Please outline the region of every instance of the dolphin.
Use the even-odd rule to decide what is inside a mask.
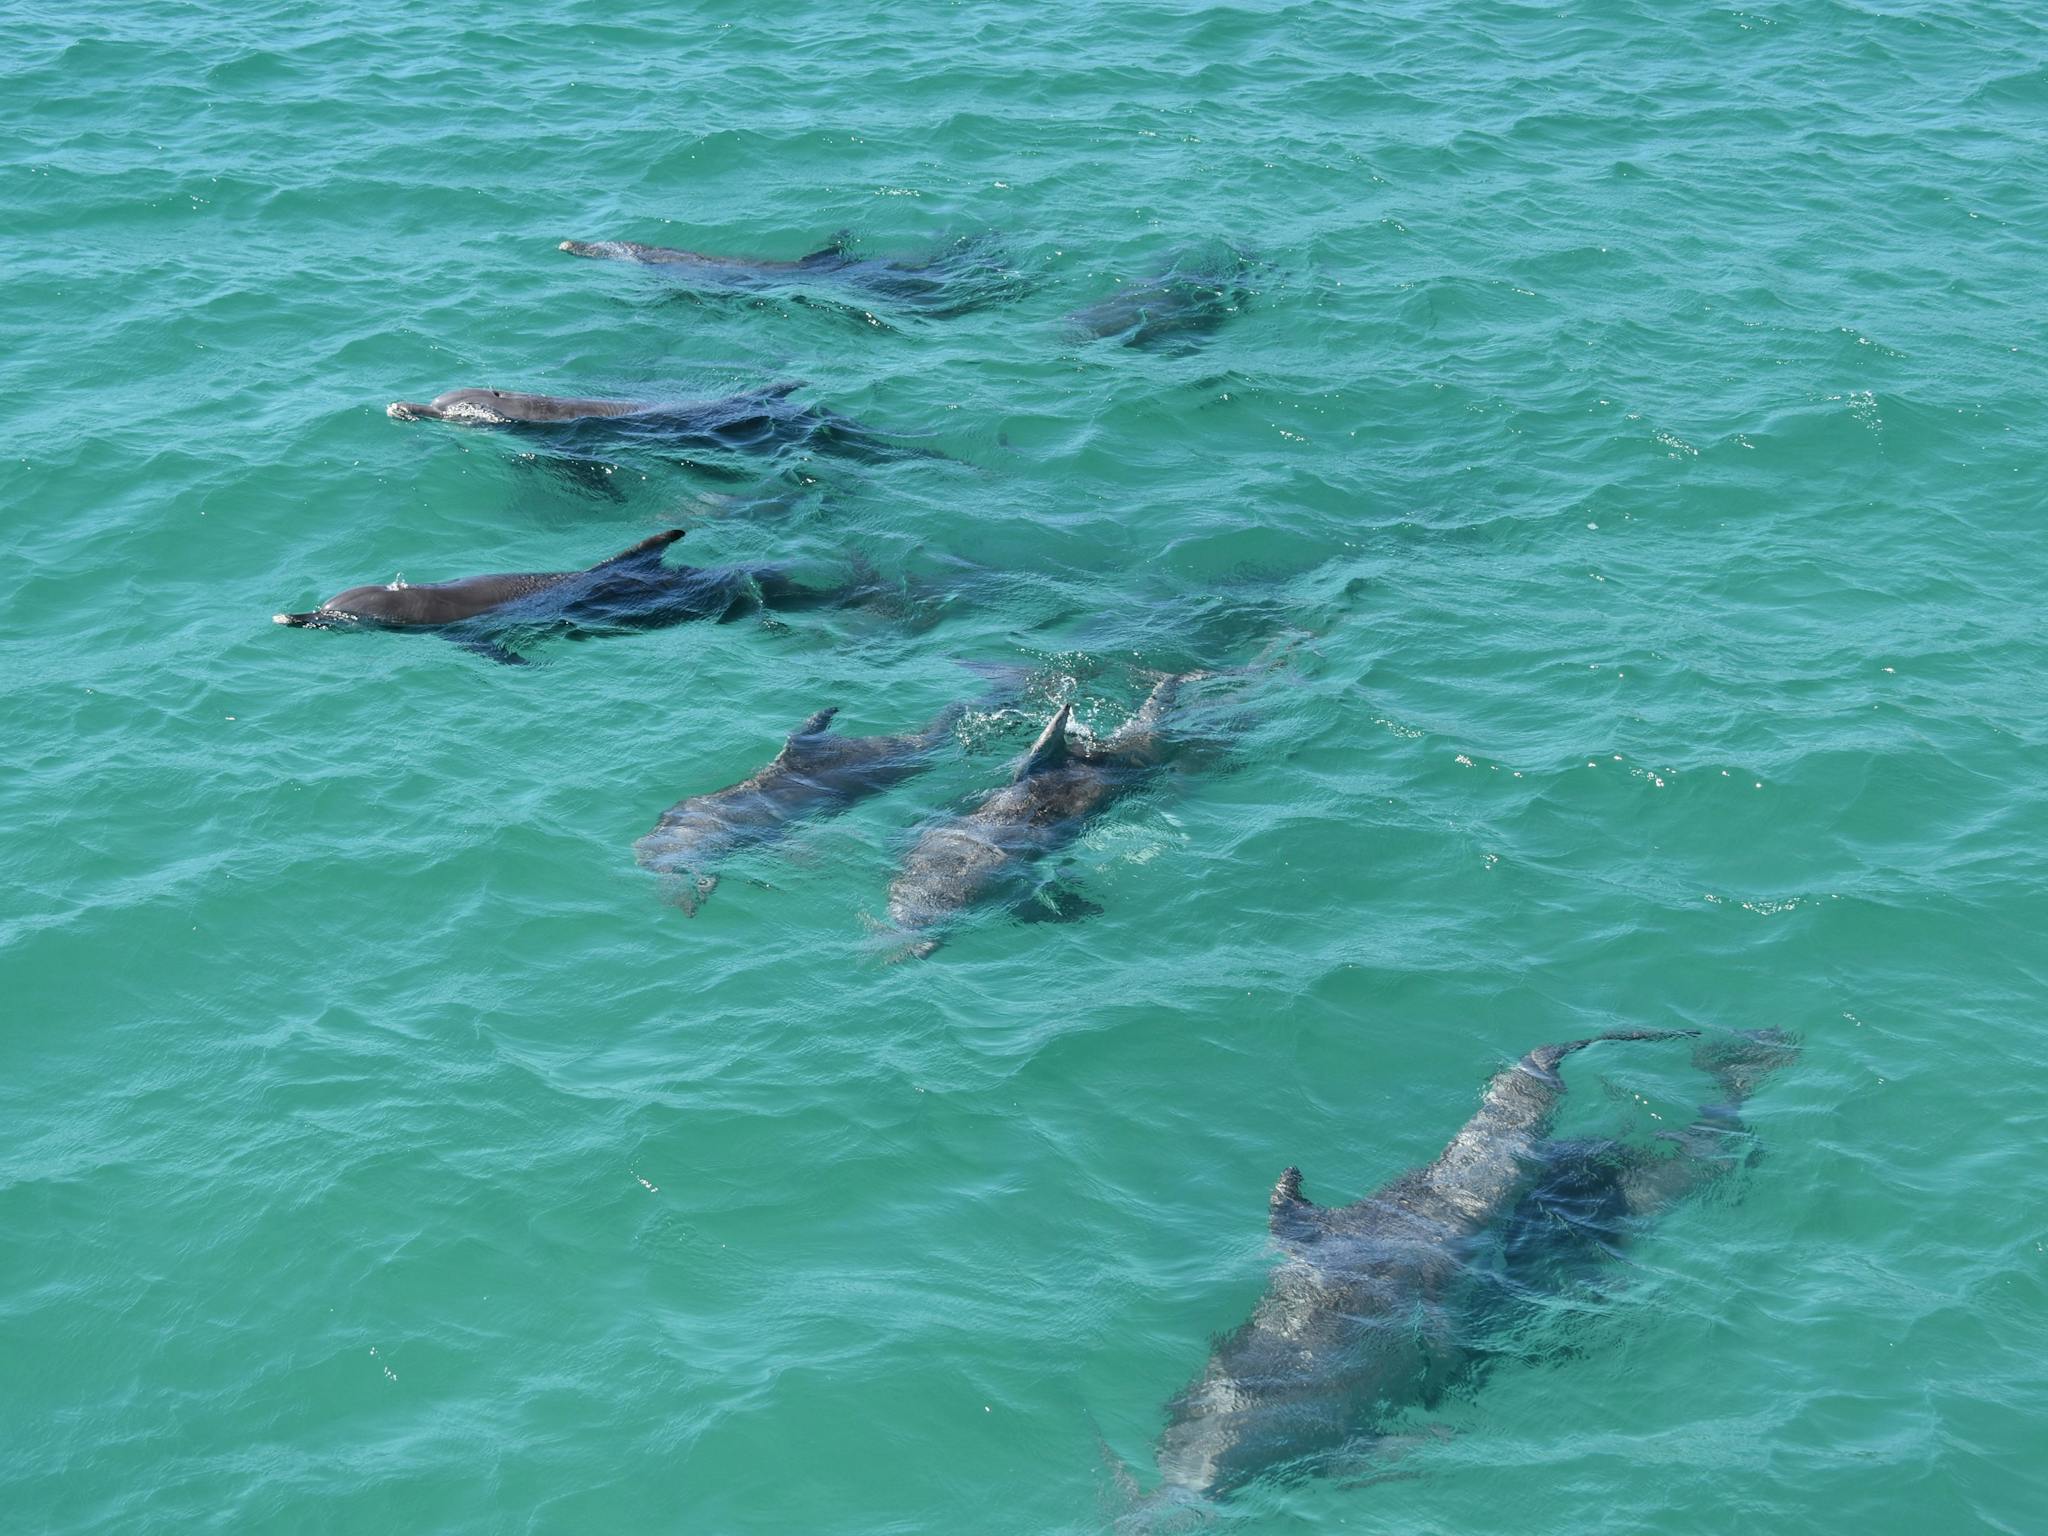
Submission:
[[[505,429],[544,439],[550,449],[590,452],[626,445],[673,449],[766,453],[804,447],[870,462],[944,455],[900,444],[832,411],[792,403],[788,397],[803,385],[787,382],[718,399],[678,402],[561,397],[479,388],[461,388],[445,392],[430,402],[393,401],[385,410],[394,421],[428,420]]]
[[[898,959],[929,955],[940,941],[927,933],[1016,879],[1028,864],[1073,840],[1088,819],[1143,781],[1165,760],[1162,721],[1172,707],[1180,685],[1203,673],[1162,677],[1136,715],[1100,743],[1081,744],[1068,736],[1072,703],[1060,706],[1016,768],[1011,783],[987,795],[971,812],[930,827],[914,846],[888,892],[888,915],[897,932],[910,938]]]
[[[1202,1374],[1172,1402],[1156,1455],[1161,1483],[1151,1503],[1199,1504],[1225,1496],[1260,1474],[1283,1466],[1309,1471],[1374,1442],[1376,1429],[1408,1408],[1430,1406],[1468,1365],[1460,1326],[1476,1253],[1531,1189],[1564,1085],[1558,1070],[1565,1057],[1599,1042],[1668,1040],[1695,1032],[1633,1029],[1536,1048],[1490,1080],[1477,1112],[1430,1165],[1400,1175],[1363,1200],[1334,1208],[1315,1205],[1304,1195],[1300,1169],[1286,1168],[1268,1198],[1271,1234],[1285,1256],[1247,1322],[1217,1343]]]
[[[799,273],[841,271],[852,262],[842,237],[796,261],[723,256],[684,249],[649,245],[627,240],[582,241],[564,238],[557,249],[580,257],[628,262],[645,265],[691,269],[726,279],[777,278]]]
[[[1023,286],[992,236],[965,236],[926,259],[864,258],[852,253],[849,236],[843,234],[824,247],[794,261],[726,257],[623,240],[586,241],[562,240],[558,249],[580,257],[618,261],[656,268],[695,286],[743,292],[797,286],[820,278],[839,288],[927,316],[947,318],[1015,296]]]
[[[1263,264],[1227,247],[1222,254],[1200,251],[1183,253],[1162,274],[1129,284],[1111,296],[1069,314],[1068,327],[1081,338],[1113,339],[1126,346],[1144,348],[1167,342],[1190,347],[1249,306],[1255,292],[1249,279]]]
[[[951,734],[966,706],[956,704],[941,712],[919,731],[899,735],[845,736],[830,731],[837,706],[810,715],[790,736],[779,755],[745,780],[717,791],[685,798],[664,812],[653,829],[634,844],[639,866],[663,876],[673,900],[692,916],[718,882],[708,867],[732,851],[777,840],[802,818],[836,815],[857,801],[921,773]]]
[[[350,588],[307,612],[274,614],[277,624],[308,628],[362,627],[440,632],[465,648],[498,662],[522,664],[513,641],[535,633],[558,633],[576,638],[664,627],[697,619],[728,619],[758,607],[800,607],[830,600],[830,595],[796,586],[774,569],[672,567],[662,564],[665,549],[684,537],[684,531],[671,528],[583,571],[491,574],[438,583],[371,585]]]

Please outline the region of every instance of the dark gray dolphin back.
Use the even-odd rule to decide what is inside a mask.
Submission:
[[[393,628],[439,628],[470,623],[504,613],[542,594],[603,585],[608,577],[622,577],[633,583],[654,583],[688,573],[668,570],[661,564],[665,550],[684,536],[684,531],[671,529],[650,537],[582,571],[488,574],[437,583],[373,585],[347,589],[311,612],[275,614],[275,622],[300,627],[324,627],[355,622]]]
[[[1467,1365],[1458,1323],[1474,1241],[1513,1208],[1541,1166],[1538,1154],[1564,1089],[1557,1067],[1568,1056],[1597,1042],[1673,1039],[1672,1031],[1626,1030],[1534,1049],[1489,1081],[1477,1110],[1430,1165],[1400,1175],[1363,1200],[1336,1207],[1318,1207],[1305,1196],[1299,1169],[1287,1168],[1268,1197],[1270,1228],[1286,1256],[1248,1320],[1217,1344],[1201,1376],[1171,1404],[1158,1455],[1163,1493],[1182,1498],[1212,1499],[1277,1466],[1302,1465],[1355,1445],[1410,1408],[1427,1407]]]
[[[831,731],[838,706],[817,711],[792,732],[775,758],[739,784],[677,802],[634,847],[640,866],[670,879],[669,897],[691,913],[718,882],[710,867],[732,851],[777,840],[802,818],[831,816],[926,769],[935,750],[949,737],[965,705],[950,705],[917,733],[850,738]]]
[[[1430,1221],[1447,1234],[1471,1235],[1498,1218],[1525,1186],[1566,1087],[1557,1069],[1565,1058],[1592,1045],[1606,1042],[1657,1041],[1690,1037],[1687,1031],[1627,1030],[1536,1048],[1490,1080],[1477,1111],[1430,1165],[1398,1177],[1373,1196],[1349,1206],[1325,1210],[1302,1196],[1300,1169],[1285,1169],[1269,1198],[1269,1220],[1274,1235],[1289,1244],[1316,1240],[1334,1220],[1347,1227],[1396,1207],[1406,1215]]]

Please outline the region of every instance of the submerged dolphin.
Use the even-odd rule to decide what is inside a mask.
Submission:
[[[311,628],[365,627],[439,632],[470,651],[501,662],[522,664],[513,642],[538,633],[560,633],[576,638],[664,627],[697,619],[726,619],[757,607],[796,607],[830,600],[828,594],[793,585],[778,570],[735,567],[705,569],[663,565],[663,553],[685,533],[674,529],[655,535],[588,569],[568,572],[487,574],[443,583],[371,585],[348,589],[308,612],[275,614],[277,624]]]
[[[1255,292],[1249,279],[1264,264],[1227,247],[1222,252],[1202,251],[1185,253],[1159,275],[1127,285],[1115,294],[1068,315],[1068,326],[1081,337],[1115,339],[1124,345],[1143,348],[1166,342],[1191,345],[1249,306]]]
[[[426,403],[398,401],[387,406],[387,415],[398,421],[429,420],[506,429],[542,437],[550,449],[592,450],[626,444],[660,448],[772,453],[801,446],[868,461],[941,455],[895,442],[831,411],[791,403],[788,398],[802,384],[789,382],[718,399],[683,402],[637,401],[537,395],[483,388],[449,390]]]
[[[559,249],[577,256],[621,261],[654,267],[694,285],[728,290],[757,291],[823,279],[860,295],[933,317],[954,316],[1016,295],[1022,284],[991,237],[964,236],[923,261],[855,256],[844,236],[796,261],[736,258],[620,240],[560,242]]]
[[[1198,1505],[1227,1495],[1264,1471],[1328,1469],[1389,1440],[1404,1409],[1426,1408],[1480,1363],[1471,1346],[1471,1316],[1495,1282],[1479,1261],[1506,1232],[1511,1264],[1518,1239],[1524,1275],[1533,1275],[1547,1210],[1575,1190],[1604,1199],[1609,1185],[1583,1172],[1589,1163],[1566,1144],[1545,1139],[1564,1089],[1558,1068],[1566,1056],[1598,1042],[1674,1039],[1695,1031],[1627,1030],[1535,1049],[1490,1081],[1479,1109],[1432,1164],[1398,1177],[1367,1198],[1341,1207],[1317,1207],[1304,1196],[1299,1169],[1285,1169],[1269,1198],[1270,1231],[1285,1256],[1248,1321],[1218,1343],[1200,1377],[1172,1402],[1156,1455],[1162,1482],[1145,1506]],[[1600,1145],[1635,1215],[1652,1215],[1727,1163],[1697,1126],[1679,1135],[1676,1156],[1622,1155],[1614,1142]],[[1768,1031],[1720,1048],[1751,1084],[1790,1056],[1788,1037]],[[1724,1132],[1733,1109],[1703,1111],[1702,1124]],[[1694,1060],[1716,1070],[1706,1047]]]
[[[640,866],[665,877],[672,898],[691,915],[718,882],[708,867],[734,850],[777,840],[802,818],[835,815],[858,800],[902,782],[927,768],[935,752],[950,736],[965,707],[957,704],[941,712],[919,732],[850,738],[829,731],[836,707],[817,712],[798,727],[775,759],[739,784],[682,800],[663,813],[654,829],[634,843]]]
[[[1741,1109],[1764,1079],[1797,1058],[1798,1043],[1783,1030],[1763,1028],[1704,1043],[1693,1053],[1693,1065],[1708,1074],[1720,1090],[1717,1102],[1701,1106],[1697,1119],[1679,1130],[1660,1133],[1655,1146],[1643,1147],[1604,1137],[1546,1142],[1537,1151],[1538,1176],[1504,1224],[1500,1276],[1505,1301],[1530,1303],[1597,1279],[1656,1218],[1703,1188],[1737,1171],[1756,1151],[1741,1118]]]
[[[1182,683],[1199,674],[1161,678],[1137,714],[1105,741],[1084,745],[1068,737],[1072,704],[1061,705],[1016,769],[1012,782],[988,795],[971,812],[929,828],[913,848],[888,893],[888,916],[900,934],[915,935],[943,924],[1014,880],[1030,863],[1072,840],[1090,817],[1139,784],[1165,759],[1161,725]],[[923,957],[937,947],[937,937],[913,937],[900,957]]]

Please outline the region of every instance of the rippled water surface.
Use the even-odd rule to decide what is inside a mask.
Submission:
[[[1350,1200],[1438,1152],[1498,1066],[1535,1044],[1626,1025],[1792,1029],[1805,1049],[1750,1105],[1756,1165],[1670,1216],[1412,1422],[1399,1462],[1258,1481],[1215,1513],[1223,1529],[1503,1532],[2039,1530],[2043,1512],[2048,776],[2043,259],[2048,213],[2048,31],[2024,4],[965,7],[125,5],[0,8],[0,419],[6,422],[0,640],[0,1494],[19,1531],[918,1532],[1104,1530],[1152,1482],[1165,1409],[1266,1284],[1266,1191],[1295,1162],[1319,1199]],[[869,604],[531,647],[519,669],[427,636],[285,630],[269,620],[360,583],[586,566],[673,525],[691,564],[765,566],[881,589]],[[887,887],[922,828],[997,785],[1059,700],[1107,735],[1165,671],[1190,671],[1175,760],[1043,866],[1054,893],[959,925],[931,958],[888,965]],[[797,398],[946,457],[564,455],[383,410],[460,386],[688,400],[792,380]],[[696,917],[667,902],[631,847],[671,802],[745,778],[818,708],[855,734],[910,730],[960,700],[970,708],[928,773],[728,864]],[[915,256],[971,240],[980,307],[938,315],[818,279],[721,294],[556,247],[610,238],[793,261],[847,230],[859,255]],[[1686,1121],[1703,1090],[1681,1047],[1609,1046],[1570,1063],[1565,1132],[1645,1138]],[[1132,347],[1066,319],[1177,265],[1233,266],[1243,287],[1198,324]]]

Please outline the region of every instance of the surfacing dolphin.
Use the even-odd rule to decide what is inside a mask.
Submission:
[[[820,279],[860,297],[935,318],[954,316],[1017,296],[1023,286],[993,236],[965,236],[921,260],[857,256],[848,236],[842,235],[821,249],[794,261],[737,258],[621,240],[594,241],[563,240],[558,249],[581,257],[621,261],[655,268],[694,287],[747,293],[794,288]]]
[[[930,827],[913,848],[888,893],[888,916],[904,945],[895,959],[929,956],[941,940],[931,932],[994,894],[1013,894],[1031,863],[1071,841],[1091,817],[1143,782],[1166,758],[1162,724],[1182,685],[1203,673],[1162,677],[1138,712],[1109,738],[1088,744],[1070,738],[1071,702],[1058,709],[1016,769],[1011,783],[989,794],[971,812]]]
[[[804,607],[834,600],[831,594],[795,585],[776,569],[732,567],[703,569],[662,564],[665,550],[685,535],[671,528],[583,571],[491,574],[438,583],[370,585],[348,589],[308,612],[274,614],[277,624],[310,628],[356,627],[434,632],[483,657],[509,664],[525,663],[514,645],[546,633],[581,638],[665,627],[697,619],[728,619],[757,608]]]
[[[387,406],[387,416],[400,421],[428,420],[501,429],[540,439],[550,450],[591,453],[626,445],[660,449],[768,453],[803,447],[869,462],[944,456],[895,441],[832,411],[792,403],[788,397],[803,385],[787,382],[718,399],[680,402],[620,400],[526,394],[481,387],[450,390],[425,403],[398,401]]]
[[[1565,1086],[1558,1072],[1564,1058],[1597,1042],[1673,1040],[1697,1031],[1624,1030],[1535,1049],[1490,1081],[1477,1112],[1430,1165],[1401,1175],[1362,1201],[1323,1208],[1305,1198],[1299,1169],[1285,1169],[1269,1197],[1270,1232],[1284,1256],[1248,1321],[1218,1342],[1201,1376],[1172,1402],[1156,1454],[1161,1483],[1133,1517],[1206,1507],[1264,1473],[1333,1471],[1398,1443],[1403,1411],[1428,1407],[1479,1366],[1469,1316],[1497,1286],[1481,1261],[1506,1232],[1510,1257],[1519,1234],[1525,1276],[1548,1239],[1537,1229],[1572,1190],[1604,1201],[1611,1186],[1638,1219],[1655,1214],[1727,1165],[1727,1148],[1696,1126],[1678,1134],[1676,1155],[1622,1154],[1617,1143],[1600,1144],[1613,1185],[1587,1176],[1573,1146],[1546,1140]],[[1789,1037],[1767,1031],[1702,1048],[1695,1056],[1724,1086],[1742,1080],[1741,1093],[1791,1056]],[[1732,1109],[1704,1110],[1700,1124],[1724,1135]]]
[[[1111,339],[1128,346],[1143,348],[1164,344],[1191,347],[1248,307],[1255,293],[1251,280],[1264,264],[1231,248],[1185,251],[1160,275],[1128,284],[1115,294],[1068,315],[1068,328],[1083,338]]]
[[[682,800],[663,813],[655,827],[633,845],[639,866],[662,876],[667,896],[691,916],[718,883],[711,866],[733,851],[778,840],[802,819],[836,815],[864,797],[880,792],[923,771],[952,733],[966,706],[956,704],[941,712],[919,731],[900,735],[843,736],[829,730],[838,707],[818,711],[798,727],[775,759],[740,783]]]

